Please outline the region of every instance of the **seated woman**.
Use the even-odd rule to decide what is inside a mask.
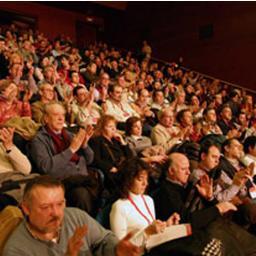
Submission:
[[[109,115],[104,115],[106,116],[102,116],[96,128],[95,135],[94,137],[90,139],[89,143],[94,152],[94,160],[93,165],[103,171],[105,177],[104,181],[106,189],[110,191],[110,192],[115,190],[117,186],[116,182],[116,178],[119,166],[125,158],[131,157],[132,153],[129,147],[121,135],[117,130],[116,125],[117,122],[113,116]]]
[[[127,119],[126,124],[126,136],[125,140],[126,140],[129,146],[132,151],[134,156],[139,156],[141,155],[143,160],[148,163],[157,163],[161,164],[165,162],[167,160],[167,156],[164,149],[161,150],[161,146],[152,146],[152,142],[150,138],[145,136],[142,136],[142,122],[140,118],[136,117],[131,117]],[[152,152],[151,156],[149,152],[150,151]]]
[[[136,157],[129,159],[122,164],[122,168],[120,168],[119,184],[120,192],[120,198],[112,206],[110,214],[110,225],[112,230],[120,240],[130,232],[137,230],[131,241],[138,246],[143,246],[149,236],[163,231],[166,226],[178,224],[180,217],[176,212],[165,222],[155,219],[155,210],[153,201],[151,197],[144,194],[147,188],[148,182],[148,173],[149,167],[147,163]]]
[[[0,125],[4,124],[10,119],[14,117],[24,117],[26,116],[31,117],[31,108],[29,102],[29,97],[31,96],[27,95],[31,92],[26,93],[23,98],[23,101],[19,100],[18,99],[18,88],[16,84],[13,81],[9,80],[2,80],[0,86]]]

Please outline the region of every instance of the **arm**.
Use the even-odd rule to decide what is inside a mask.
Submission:
[[[110,216],[110,225],[111,229],[118,238],[121,239],[126,236],[128,232],[127,227],[127,220],[125,212],[125,210],[120,204],[118,200],[117,202],[113,204],[111,209]]]
[[[28,175],[31,171],[31,165],[27,157],[14,145],[10,148],[11,151],[7,155],[8,158],[12,164],[15,170],[16,171],[20,172],[25,175]]]
[[[89,144],[94,152],[94,162],[96,166],[104,172],[108,172],[113,166],[114,164],[111,160],[107,151],[106,147],[104,146],[103,139],[102,137],[96,137],[92,139],[91,139]]]
[[[169,151],[171,147],[172,147],[180,140],[177,138],[171,138],[163,133],[158,127],[154,127],[151,134],[151,139],[153,144],[155,145],[159,145],[163,146],[166,151]]]
[[[0,139],[2,142],[2,147],[3,145],[5,152],[6,150],[6,156],[10,162],[13,166],[14,170],[23,173],[24,175],[28,175],[31,171],[31,165],[29,161],[25,155],[13,144],[13,140],[14,128],[4,128],[0,130]]]
[[[214,187],[214,196],[219,202],[228,201],[232,200],[239,192],[240,190],[240,186],[237,185],[233,183],[233,182],[225,172],[221,171],[221,174]]]
[[[165,187],[160,190],[156,202],[157,218],[164,220],[168,219],[170,215],[176,212],[180,215],[181,223],[191,223],[192,227],[197,229],[206,227],[209,223],[217,218],[220,214],[216,206],[211,207],[201,210],[197,210],[191,213],[190,210],[185,204],[179,190],[173,189],[169,189]]]
[[[88,145],[84,147],[83,150],[83,154],[85,158],[87,165],[91,164],[93,162],[94,156],[94,152],[90,146]]]

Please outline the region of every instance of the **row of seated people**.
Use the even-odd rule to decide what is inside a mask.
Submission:
[[[203,202],[194,197],[190,198],[192,189],[185,190],[182,199],[186,200],[187,212],[183,213],[173,190],[167,201],[166,181],[171,181],[180,188],[186,186],[190,175],[188,159],[184,154],[170,153],[167,174],[159,185],[160,190],[156,194],[156,209],[161,219],[169,220],[170,215],[175,212],[185,214],[182,218],[182,222],[191,222],[194,229],[205,227],[204,224],[209,224],[209,219],[204,223],[201,217],[195,220],[192,214],[189,219],[186,213],[201,210],[204,202],[206,208],[216,204],[220,214],[235,208],[235,204],[238,208],[238,215],[234,214],[234,220],[238,221],[240,225],[253,227],[255,223],[255,210],[253,196],[255,187],[252,178],[254,174],[254,165],[250,165],[246,168],[242,167],[241,162],[246,165],[254,160],[256,140],[256,136],[249,136],[244,143],[247,155],[243,154],[242,144],[235,138],[226,140],[223,144],[223,157],[219,166],[220,150],[217,144],[206,142],[202,145],[199,154],[200,158],[197,167],[193,169],[191,177],[192,184],[203,198]],[[91,141],[91,148],[95,148],[106,153],[101,155],[101,161],[104,162],[104,157],[109,157],[109,161],[105,158],[105,163],[113,164],[105,173],[106,183],[106,188],[118,190],[127,188],[131,181],[126,184],[122,184],[122,180],[129,179],[129,171],[137,169],[128,167],[135,160],[129,159],[129,154],[133,152],[126,144],[121,135],[117,133],[115,119],[111,116],[104,116],[102,120],[108,121],[98,130],[102,133],[89,140],[93,132],[92,127],[85,129],[81,128],[68,144],[69,134],[63,127],[65,119],[65,112],[63,106],[57,102],[47,105],[44,119],[46,124],[31,142],[30,153],[37,164],[38,168],[46,168],[44,172],[59,178],[64,179],[74,172],[71,176],[78,176],[80,180],[71,180],[73,187],[67,191],[66,195],[68,204],[72,201],[76,201],[76,206],[88,211],[88,184],[81,178],[89,176],[85,160],[92,161],[93,152],[87,144],[88,140]],[[232,223],[225,229],[221,218],[221,223],[212,224],[210,230],[214,235],[212,239],[218,238],[223,243],[222,239],[228,239],[230,245],[230,239],[238,240],[241,234],[252,244],[251,238],[245,231]],[[114,204],[110,216],[115,216],[110,219],[113,231],[122,233],[120,229],[122,226],[119,222],[113,223],[121,217],[129,219],[132,215],[125,205],[122,209],[123,203],[122,199],[120,213],[114,213],[119,201]],[[5,128],[0,131],[6,155],[12,155],[17,149],[13,146],[11,140],[15,129]],[[185,167],[179,167],[181,172],[177,177],[171,175],[173,161],[178,165],[185,161]],[[149,232],[155,232],[165,227],[166,223],[156,221],[149,228]],[[143,182],[141,191],[145,192],[147,185],[148,173],[144,179],[138,173],[133,177]],[[18,156],[23,162],[18,162],[19,166],[24,162],[24,169],[31,167],[23,154],[23,160],[19,151]],[[151,163],[150,157],[142,157],[140,164],[144,163],[142,170],[152,168],[147,167],[146,162]],[[171,250],[180,252],[181,248],[174,243],[162,250]],[[226,232],[230,228],[237,236],[229,238]],[[205,251],[209,242],[215,246],[220,242],[206,241],[205,247],[199,247]],[[218,225],[222,226],[222,230],[225,234],[215,234]],[[47,168],[54,166],[58,161],[62,165],[60,169],[51,167],[47,173]],[[127,159],[119,163],[118,159],[113,161],[112,157],[123,157]],[[253,247],[243,246],[239,250],[250,250],[254,251]],[[136,118],[137,128],[141,134],[142,127],[137,125],[142,121]],[[54,145],[59,151],[55,155],[51,155]],[[167,160],[164,149],[161,153],[165,155],[161,160]],[[175,219],[181,217],[170,218],[170,223]],[[114,156],[116,150],[121,155]],[[131,200],[139,200],[140,197],[135,197]],[[191,247],[195,250],[192,238]],[[135,189],[131,193],[139,194]],[[216,218],[210,214],[210,220]],[[127,228],[127,232],[134,227]],[[237,248],[232,249],[238,253]],[[118,219],[115,214],[120,214]],[[229,200],[232,204],[226,204]],[[168,206],[167,210],[163,206]]]
[[[43,251],[47,256],[49,252],[63,252],[74,253],[69,255],[79,255],[79,253],[88,251],[88,247],[99,255],[150,255],[255,255],[255,236],[247,232],[245,228],[235,223],[237,215],[247,220],[247,224],[252,224],[254,212],[254,203],[246,194],[237,196],[238,198],[229,202],[216,196],[238,187],[242,190],[244,185],[238,177],[234,176],[233,183],[227,186],[221,191],[216,191],[213,186],[213,178],[209,177],[212,172],[211,168],[217,165],[220,152],[217,144],[209,143],[201,147],[199,167],[193,170],[191,176],[189,159],[183,153],[170,153],[168,164],[165,176],[158,189],[153,195],[154,202],[150,196],[145,195],[151,168],[145,161],[137,157],[126,159],[119,168],[119,199],[112,204],[110,215],[110,226],[115,235],[100,227],[98,223],[82,211],[75,210],[75,208],[65,208],[63,185],[55,180],[50,179],[46,176],[40,176],[27,183],[21,207],[27,217],[12,234],[6,244],[3,255],[40,255]],[[152,248],[148,247],[151,236],[160,233],[164,233],[166,228],[178,225],[174,231],[178,232],[184,227],[178,223],[189,223],[192,234],[189,230],[181,235],[175,234],[178,239],[170,241]],[[116,248],[116,254],[108,250],[114,247],[119,248],[124,242],[122,254]],[[194,178],[199,172],[201,176],[195,182]],[[249,173],[250,168],[243,171]],[[168,237],[165,241],[172,240]],[[128,254],[125,250],[130,249]]]
[[[175,66],[160,66],[147,60],[139,62],[129,53],[124,57],[114,49],[109,50],[105,44],[96,44],[90,47],[80,56],[77,50],[69,46],[63,38],[54,42],[54,46],[41,34],[23,34],[17,37],[18,31],[10,31],[0,41],[1,54],[9,68],[1,82],[0,123],[4,127],[1,131],[2,146],[1,181],[14,177],[11,171],[20,171],[27,175],[32,169],[40,174],[47,174],[65,181],[67,204],[88,211],[93,217],[97,212],[98,200],[104,190],[111,201],[120,188],[119,177],[121,172],[120,167],[128,157],[138,155],[154,169],[150,174],[150,189],[158,189],[163,181],[169,153],[173,150],[181,150],[185,140],[194,152],[184,150],[188,157],[196,160],[192,169],[197,169],[199,160],[197,144],[212,134],[222,142],[228,137],[227,145],[223,144],[223,153],[227,154],[225,158],[233,167],[232,172],[229,166],[220,171],[209,172],[217,180],[213,196],[221,202],[233,200],[236,205],[246,205],[244,211],[249,213],[248,225],[252,228],[254,223],[253,206],[248,198],[253,197],[252,182],[253,173],[250,168],[243,170],[240,165],[241,159],[245,165],[254,160],[254,144],[250,142],[255,134],[255,110],[251,96],[240,90],[230,90],[217,81],[209,81],[192,72],[185,72]],[[26,146],[22,147],[17,143],[29,160],[13,154],[18,152],[13,144],[14,127],[16,140],[19,134],[25,142]],[[205,179],[204,172],[195,173],[194,184]],[[227,155],[235,148],[234,143],[239,143],[239,155]],[[222,214],[231,208],[225,207],[217,207]],[[243,156],[241,143],[244,144],[247,155]],[[21,194],[12,192],[19,202]],[[158,217],[165,220],[171,213]],[[187,221],[193,224],[192,220],[183,218],[182,222]],[[204,167],[203,170],[212,170],[213,167]],[[251,182],[251,188],[246,186]],[[237,254],[243,252],[235,250]],[[241,221],[241,217],[235,218]]]

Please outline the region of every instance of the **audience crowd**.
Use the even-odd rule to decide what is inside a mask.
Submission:
[[[121,51],[102,42],[92,44],[83,49],[78,49],[68,36],[61,35],[51,40],[38,31],[20,29],[13,25],[1,29],[0,45],[0,180],[2,187],[11,180],[16,181],[32,180],[36,177],[46,175],[61,181],[64,186],[67,206],[81,208],[74,214],[82,218],[83,214],[80,210],[85,211],[115,233],[117,237],[97,226],[98,235],[102,241],[111,240],[111,248],[117,244],[121,253],[123,248],[116,239],[124,239],[124,244],[128,243],[129,232],[137,228],[140,235],[135,245],[144,248],[149,236],[163,231],[166,227],[180,223],[191,223],[192,236],[172,241],[160,246],[150,252],[144,251],[145,255],[201,255],[256,255],[256,185],[253,180],[256,173],[256,106],[253,95],[244,90],[231,87],[216,79],[211,80],[193,71],[184,69],[176,63],[165,64],[153,61],[151,46],[144,40],[140,53],[134,54],[129,51]],[[2,189],[0,196],[0,206],[23,204],[24,214],[33,214],[22,201],[23,185],[15,193]],[[103,213],[111,224],[103,223]],[[134,255],[141,253],[136,246]],[[67,210],[66,215],[72,216],[72,211]],[[19,255],[10,253],[7,248],[6,255]],[[90,217],[90,225],[96,225]],[[62,189],[59,196],[63,201]],[[101,253],[94,255],[115,255]],[[146,192],[152,196],[143,196]],[[79,230],[83,235],[87,232]]]

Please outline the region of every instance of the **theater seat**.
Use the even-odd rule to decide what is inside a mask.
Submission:
[[[3,255],[3,249],[5,245],[6,242],[14,230],[22,220],[23,219],[23,215],[21,211],[18,207],[12,206],[6,206],[0,213],[0,255]]]

